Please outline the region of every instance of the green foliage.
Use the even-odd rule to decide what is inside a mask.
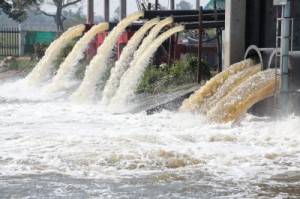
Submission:
[[[162,86],[162,85],[169,84],[168,70],[165,70],[161,68],[155,68],[154,66],[151,66],[147,67],[142,78],[137,90],[138,93],[147,92],[153,93],[158,88]]]
[[[143,75],[137,90],[138,93],[146,92],[151,93],[163,92],[167,90],[171,89],[180,85],[193,83],[196,82],[196,73],[197,65],[198,61],[196,57],[189,56],[186,61],[177,60],[171,67],[166,66],[157,68],[157,67],[151,65],[147,67]],[[203,79],[210,79],[211,75],[206,63],[202,61],[203,70],[202,68],[203,75]]]
[[[217,10],[218,9],[225,9],[225,0],[217,0],[216,3]],[[208,9],[213,10],[214,8],[213,2],[214,4],[213,0],[210,0],[206,6],[205,9]]]
[[[37,4],[37,0],[11,0],[13,1],[5,0],[0,0],[0,8],[2,11],[4,13],[14,20],[20,22],[24,21],[25,20],[27,16],[26,9],[30,6],[34,4]],[[1,15],[1,11],[0,13]]]
[[[193,5],[192,7],[192,4],[184,0],[182,0],[177,4],[176,5],[176,9],[179,10],[188,10],[192,9]]]
[[[30,72],[34,67],[37,63],[39,61],[35,60],[32,60],[28,58],[13,58],[11,62],[8,64],[7,68],[10,70],[17,70],[22,72],[26,74]]]
[[[83,60],[80,60],[76,67],[75,77],[79,79],[83,79],[86,67],[88,64],[87,60],[85,59],[81,59]]]
[[[75,45],[79,39],[79,37],[76,39],[71,40],[68,44],[62,51],[58,56],[54,63],[54,67],[57,69],[59,68],[61,64],[69,54],[72,50]],[[75,78],[80,79],[82,79],[84,76],[84,74],[86,67],[88,64],[86,57],[82,58],[84,59],[79,60],[78,64],[76,65]]]
[[[68,43],[68,44],[62,51],[58,56],[54,64],[55,68],[58,69],[60,65],[65,59],[72,50],[78,40],[79,39],[74,39],[72,40]]]
[[[73,10],[64,11],[63,14],[66,18],[66,20],[64,22],[64,27],[67,29],[71,27],[79,24],[83,24],[86,23],[87,20],[85,15],[82,12],[82,7],[81,7],[75,12],[71,11]]]

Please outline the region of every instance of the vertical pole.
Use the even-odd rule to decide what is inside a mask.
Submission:
[[[120,15],[120,21],[125,18],[126,18],[127,14],[127,4],[126,0],[120,0],[120,12],[119,17]]]
[[[217,40],[217,49],[218,65],[218,71],[221,72],[222,70],[222,62],[221,47],[220,43],[221,45],[220,38],[220,29],[218,28],[216,28]],[[215,21],[219,20],[218,19],[217,10],[217,5],[216,0],[214,0],[213,5],[214,9],[214,13]]]
[[[226,9],[225,16],[225,33],[224,50],[225,54],[224,59],[224,68],[229,67],[230,65],[243,59],[244,54],[245,50],[245,21],[246,5],[246,1],[238,0],[227,0],[229,1],[225,1],[225,11]]]
[[[109,4],[109,0],[104,0],[104,20],[105,22],[109,22],[109,6],[110,8]]]
[[[13,43],[13,35],[14,37],[13,32],[13,28],[11,28],[9,36],[10,38],[10,43],[9,41],[10,49],[9,47],[10,51],[11,56],[13,53],[13,48],[11,48],[11,47]]]
[[[90,27],[95,23],[94,18],[94,0],[88,0],[87,11],[87,24],[91,25],[90,26]],[[97,47],[95,41],[96,39],[94,38],[88,45],[88,47],[86,51],[86,58],[88,62],[89,63],[92,59],[96,53],[97,49]]]
[[[171,37],[172,39],[172,35],[169,39],[169,44],[168,55],[169,53],[168,62],[169,67],[171,64],[171,59],[172,55],[171,57],[172,45],[172,41]],[[175,10],[175,0],[170,0],[170,10]]]
[[[199,34],[198,45],[198,58],[197,75],[197,82],[199,85],[201,81],[202,65],[202,11],[203,9],[201,5],[199,8],[199,25],[198,30]]]
[[[281,50],[280,63],[281,81],[280,85],[281,99],[281,113],[283,114],[287,114],[288,112],[288,108],[289,96],[288,91],[289,93],[289,79],[288,75],[289,59],[290,39],[291,35],[290,28],[291,6],[291,4],[290,0],[288,0],[286,5],[282,6],[282,17],[281,38],[281,47],[280,52]]]
[[[159,0],[155,0],[155,10],[158,10],[158,3],[159,5],[158,1]]]
[[[151,5],[152,7],[151,3],[148,3],[148,10],[151,10]]]
[[[89,24],[94,24],[94,0],[88,0],[87,11],[88,15],[87,22]]]
[[[176,38],[175,42],[173,54],[173,60],[176,60],[177,56],[176,58],[176,55],[178,43],[179,34],[177,31],[176,36],[175,40]],[[179,58],[180,60],[180,55]]]
[[[169,55],[168,58],[168,66],[171,66],[172,62],[172,35],[169,39],[168,54]]]
[[[2,53],[3,48],[3,44],[1,42],[0,44],[0,56],[4,55]],[[3,29],[1,27],[0,30],[3,38],[3,31],[2,33]]]
[[[200,0],[196,0],[196,8],[197,10],[200,6]]]
[[[170,10],[175,10],[175,0],[171,0],[170,3]]]
[[[19,49],[19,53],[18,51],[19,56],[23,56],[24,54],[24,37],[22,25],[20,22],[19,27],[19,31],[18,29],[19,33],[19,36],[18,41],[19,45],[18,43]]]

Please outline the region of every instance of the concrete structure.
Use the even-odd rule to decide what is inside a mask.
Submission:
[[[120,19],[119,18],[120,22],[122,19],[126,18],[127,14],[127,0],[120,0],[120,15],[119,13]]]
[[[109,10],[110,6],[109,5],[109,1],[111,0],[104,0],[104,20],[105,22],[109,22],[109,13],[110,15]]]
[[[175,0],[171,0],[170,3],[170,10],[175,10]]]
[[[245,50],[245,27],[246,5],[246,1],[244,0],[232,0],[228,1],[228,0],[226,2],[225,11],[226,9],[225,16],[225,33],[224,50],[225,54],[224,61],[224,66],[225,68],[229,66],[231,64],[239,61],[243,58]]]
[[[87,19],[87,23],[90,24],[94,24],[94,0],[88,0],[87,9],[87,16],[88,14]]]
[[[282,70],[277,74],[281,76],[281,84],[276,93],[276,103],[272,100],[273,105],[268,107],[273,107],[272,110],[278,110],[277,114],[283,114],[290,112],[300,113],[300,37],[300,8],[300,1],[294,0],[232,0],[226,2],[225,38],[224,45],[224,66],[227,67],[231,64],[242,60],[246,49],[247,51],[255,45],[254,51],[258,56],[260,61],[264,64],[264,68],[275,67],[276,63],[278,68]],[[289,28],[291,17],[294,23]],[[283,5],[287,5],[287,7],[280,7]],[[262,107],[258,108],[264,112]],[[291,30],[291,36],[289,33]]]

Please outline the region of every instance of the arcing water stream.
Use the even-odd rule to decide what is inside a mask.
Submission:
[[[117,90],[119,86],[119,82],[122,76],[127,69],[127,68],[129,64],[132,59],[133,54],[143,37],[146,32],[153,26],[157,24],[159,22],[159,18],[154,18],[143,25],[132,37],[129,41],[127,45],[123,50],[121,55],[118,61],[116,61],[115,66],[112,68],[110,77],[108,81],[107,81],[103,91],[103,95],[101,101],[103,105],[108,104],[110,99],[114,95]]]
[[[130,113],[113,114],[97,104],[79,105],[69,101],[67,95],[41,95],[43,87],[31,87],[22,80],[12,79],[0,79],[0,198],[300,198],[300,192],[300,135],[300,117],[291,115],[276,121],[247,114],[238,126],[221,122],[234,120],[253,103],[273,93],[276,82],[274,69],[259,72],[260,66],[253,66],[252,61],[247,60],[233,65],[210,80],[183,104],[179,113],[165,111],[151,115],[142,112],[134,114]],[[163,40],[175,32],[183,29],[179,26],[168,31],[155,39],[135,65],[140,67],[132,77],[134,81],[138,80],[152,53]],[[205,106],[205,110],[193,111],[193,107],[201,110]],[[206,113],[206,117],[194,112]],[[208,119],[213,121],[218,123],[209,123]]]
[[[53,42],[51,44],[47,49],[44,56],[43,57],[35,67],[33,71],[26,77],[26,81],[27,80],[29,85],[38,85],[45,80],[51,76],[51,70],[53,66],[53,62],[58,55],[60,54],[62,49],[73,39],[79,36],[81,36],[86,26],[82,25],[78,25],[70,28],[65,32],[57,39]]]
[[[241,71],[235,74],[230,76],[218,89],[214,94],[202,103],[199,104],[199,106],[198,110],[194,110],[200,113],[206,115],[207,111],[208,111],[218,104],[217,103],[231,92],[236,88],[240,86],[241,83],[258,72],[261,71],[261,65],[259,64],[252,67],[252,66]]]
[[[184,101],[180,109],[182,111],[199,112],[199,110],[203,103],[216,93],[219,88],[230,76],[235,74],[244,69],[253,65],[254,65],[253,61],[251,60],[245,60],[243,61],[242,61],[232,65],[224,70],[223,72],[218,74],[212,78],[207,82],[205,86],[204,86],[193,94],[192,96]]]
[[[102,23],[92,27],[75,45],[72,50],[67,57],[60,66],[59,69],[52,82],[47,89],[48,91],[55,92],[60,90],[66,87],[65,84],[74,74],[76,70],[75,68],[79,61],[81,59],[84,57],[84,53],[89,43],[94,36],[98,33],[106,30],[110,27],[108,23]]]
[[[276,78],[275,71],[271,69],[267,70],[261,71],[254,75],[248,78],[240,84],[237,88],[233,88],[233,89],[226,97],[219,99],[219,101],[208,113],[208,118],[213,121],[220,122],[227,122],[235,120],[244,114],[253,104],[275,94],[276,86],[279,82],[279,78],[275,81]]]
[[[168,17],[158,23],[149,33],[147,37],[144,39],[142,43],[138,49],[134,54],[133,60],[131,61],[129,69],[135,66],[137,61],[138,61],[140,57],[144,54],[145,51],[148,47],[153,41],[157,36],[162,29],[166,26],[171,24],[172,22],[173,24],[173,19],[172,17]]]
[[[89,65],[86,69],[84,78],[80,86],[76,91],[70,98],[74,101],[81,102],[93,99],[95,94],[96,85],[102,78],[107,67],[107,63],[110,56],[117,40],[126,27],[134,21],[135,21],[145,14],[141,11],[132,14],[124,19],[112,30],[104,41],[98,49],[97,54],[92,60]]]
[[[138,60],[135,65],[131,66],[126,72],[122,78],[120,82],[120,85],[116,94],[112,99],[111,101],[110,110],[119,111],[126,108],[130,102],[134,97],[134,93],[136,89],[140,79],[144,71],[148,64],[150,59],[153,54],[162,43],[168,38],[175,33],[184,30],[184,26],[179,26],[172,28],[165,32],[161,34],[158,38],[154,40],[147,50],[142,56],[138,58]]]

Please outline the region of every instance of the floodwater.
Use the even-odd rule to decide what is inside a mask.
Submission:
[[[0,198],[7,198],[300,198],[300,118],[292,115],[280,121],[275,122],[267,118],[259,118],[248,114],[239,125],[225,124],[210,124],[200,115],[164,111],[153,115],[147,115],[143,112],[132,114],[128,113],[118,114],[111,113],[98,105],[83,105],[73,104],[67,100],[69,93],[61,93],[45,97],[39,88],[26,89],[22,82],[0,82]]]

